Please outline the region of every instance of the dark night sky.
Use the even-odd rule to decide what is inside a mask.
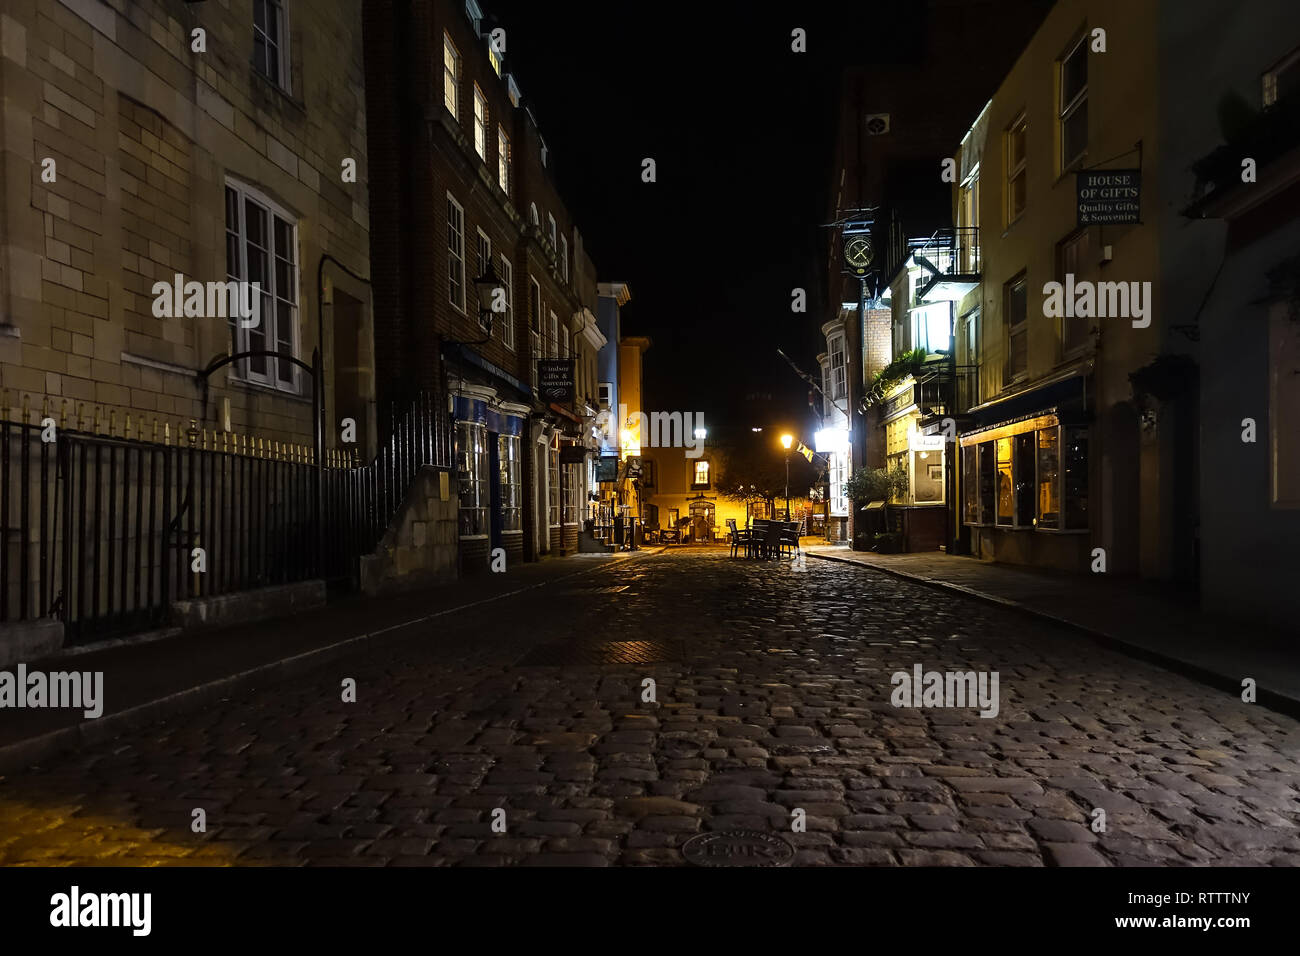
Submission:
[[[624,334],[652,337],[645,368],[648,409],[704,411],[707,423],[727,423],[747,434],[750,425],[790,427],[809,419],[808,389],[776,354],[778,345],[811,373],[825,319],[823,243],[837,119],[839,78],[843,65],[898,55],[919,30],[883,23],[882,16],[909,17],[877,3],[724,3],[695,5],[523,0],[481,0],[485,12],[507,30],[507,68],[514,73],[553,154],[555,173],[602,281],[626,281],[633,299],[624,312]],[[791,313],[791,289],[803,286],[810,296],[807,314]],[[808,53],[791,53],[791,30],[807,30]],[[658,182],[641,182],[641,160],[656,159]],[[768,404],[752,400],[755,391],[773,396]],[[872,43],[882,35],[896,38],[891,44]]]

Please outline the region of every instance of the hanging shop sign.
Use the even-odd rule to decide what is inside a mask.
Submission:
[[[605,482],[613,482],[617,480],[619,460],[618,456],[601,456],[598,463],[597,468],[596,479],[598,483]]]
[[[562,445],[560,449],[560,464],[566,464],[581,463],[585,461],[587,449],[580,445]]]
[[[538,392],[541,399],[547,402],[572,402],[575,393],[574,372],[574,362],[570,359],[538,359]]]
[[[1076,173],[1077,226],[1135,224],[1140,222],[1141,171],[1136,169],[1124,170],[1089,170]]]

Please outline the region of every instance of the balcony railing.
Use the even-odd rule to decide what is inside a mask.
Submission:
[[[908,240],[908,245],[914,262],[924,270],[927,276],[917,295],[917,305],[937,285],[948,279],[969,279],[979,276],[981,269],[979,237],[979,228],[974,226],[964,227],[951,227],[937,231],[929,238]]]
[[[975,365],[958,365],[946,362],[941,364],[927,366],[917,378],[914,393],[919,412],[923,419],[932,416],[954,416],[974,404],[978,389],[978,379],[979,367]]]

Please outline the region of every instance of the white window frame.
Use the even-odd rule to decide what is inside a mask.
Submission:
[[[557,223],[555,217],[549,211],[547,215],[548,225],[548,234],[553,253],[558,246],[557,239]]]
[[[489,468],[488,433],[484,423],[459,419],[456,423],[458,530],[460,538],[480,538],[489,536],[491,524],[490,508],[491,496],[489,481],[494,480]],[[473,448],[464,447],[466,440],[472,438]],[[471,499],[467,505],[465,499],[467,492]]]
[[[545,357],[545,353],[542,347],[540,332],[531,329],[528,334],[532,353],[530,364],[530,383],[535,392],[539,384],[539,370],[538,366],[539,360]]]
[[[558,357],[559,340],[558,331],[558,317],[554,311],[549,311],[549,340],[547,348],[548,355],[554,358]]]
[[[500,276],[505,292],[505,300],[506,308],[503,316],[502,327],[502,340],[505,347],[511,351],[515,350],[515,339],[513,297],[513,266],[505,253],[499,254]]]
[[[562,465],[559,460],[559,447],[558,438],[554,438],[548,446],[548,528],[557,528],[561,526],[562,516],[561,480]]]
[[[466,309],[466,272],[465,223],[464,208],[449,191],[446,193],[448,206],[448,280],[449,303],[463,315],[468,315]],[[455,297],[456,286],[453,282],[453,267],[459,274],[460,301]],[[453,237],[453,224],[458,220],[458,236]],[[459,251],[454,247],[453,238],[459,238]],[[458,215],[453,217],[453,208]]]
[[[238,254],[238,275],[231,273],[227,254],[227,280],[248,281],[248,257],[247,202],[259,207],[267,214],[268,238],[266,280],[262,286],[263,303],[259,303],[260,318],[257,330],[262,334],[264,348],[272,352],[279,348],[279,303],[288,304],[291,327],[289,338],[292,357],[301,358],[299,319],[300,293],[299,227],[297,217],[256,188],[238,180],[226,177],[224,187],[238,197],[236,231]],[[232,374],[235,378],[296,394],[301,391],[300,370],[291,363],[290,379],[286,382],[279,378],[276,358],[266,358],[266,372],[253,371],[250,358],[231,364]],[[292,299],[287,299],[277,285],[275,223],[278,217],[290,230]],[[233,334],[232,346],[238,351],[249,351],[253,329],[247,328],[236,318],[228,319],[228,328]],[[268,298],[271,304],[269,310],[264,303]],[[226,234],[231,234],[227,223]]]
[[[831,389],[830,393],[832,404],[845,398],[846,394],[847,373],[846,368],[846,341],[843,333],[835,333],[828,338],[828,363]],[[838,363],[836,359],[837,353],[839,357]]]
[[[497,479],[499,483],[501,531],[508,533],[522,531],[522,436],[502,433],[498,435],[498,474]]]
[[[1006,200],[1004,206],[1006,219],[1008,227],[1018,221],[1024,214],[1028,206],[1027,187],[1027,164],[1028,152],[1027,115],[1022,111],[1007,128],[1005,135],[1006,149],[1005,178]],[[1022,175],[1025,177],[1026,186],[1024,206],[1013,214],[1011,203],[1014,195],[1012,183]],[[1024,127],[1024,153],[1019,162],[1013,165],[1010,145],[1020,127]]]
[[[560,353],[559,358],[566,359],[570,357],[570,332],[567,326],[561,326],[560,347]]]
[[[254,0],[254,17],[256,12],[256,3],[262,3],[269,14],[274,16],[279,37],[274,43],[266,32],[258,27],[255,21],[253,25],[255,46],[259,33],[267,46],[274,49],[277,55],[277,76],[272,76],[259,64],[255,63],[255,67],[260,74],[273,82],[287,94],[291,94],[291,70],[289,54],[289,29],[287,5],[285,0]]]
[[[477,83],[474,83],[474,150],[485,163],[487,159],[488,102],[485,95]]]
[[[1006,352],[1003,380],[1003,388],[1008,387],[1028,377],[1029,359],[1028,339],[1030,323],[1029,318],[1030,314],[1028,306],[1029,296],[1028,274],[1026,270],[1018,274],[1004,284],[1004,323],[1006,330],[1005,346]],[[1010,310],[1014,287],[1021,283],[1025,286],[1026,316],[1019,322],[1014,322]],[[1016,335],[1022,335],[1026,337],[1025,356],[1025,367],[1017,371],[1012,369],[1013,353],[1013,340]]]
[[[498,155],[497,170],[498,186],[509,196],[509,191],[512,160],[510,140],[503,126],[498,123]]]
[[[543,326],[544,312],[540,285],[536,278],[530,272],[529,277],[531,295],[528,304],[529,316],[529,330],[540,335]]]
[[[455,120],[459,121],[459,85],[462,60],[458,50],[448,32],[444,29],[443,90],[443,100],[444,106],[451,114]]]
[[[568,243],[566,237],[562,235],[559,237],[560,245],[560,255],[561,273],[565,282],[569,281]]]
[[[1088,34],[1084,33],[1058,63],[1058,87],[1057,124],[1061,172],[1067,171],[1088,154],[1086,130],[1084,147],[1073,156],[1066,156],[1065,130],[1067,122],[1081,109],[1087,109],[1089,88],[1086,76],[1082,88],[1068,103],[1064,102],[1066,65],[1070,58],[1081,50],[1084,58],[1085,74],[1088,66]]]
[[[476,231],[476,272],[475,279],[484,276],[491,264],[492,254],[492,248],[491,239],[482,228],[478,227]]]

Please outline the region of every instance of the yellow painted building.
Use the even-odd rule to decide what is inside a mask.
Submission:
[[[955,513],[972,553],[987,559],[1088,570],[1103,552],[1105,570],[1164,577],[1183,576],[1194,552],[1194,531],[1183,489],[1194,481],[1196,402],[1135,386],[1129,375],[1149,370],[1157,356],[1178,355],[1190,347],[1175,327],[1188,318],[1168,311],[1162,249],[1177,227],[1162,191],[1158,87],[1151,81],[1157,54],[1157,5],[1113,0],[1062,0],[1055,5],[964,139],[955,157],[960,176],[954,192],[954,218],[960,230],[976,227],[979,287],[955,302],[954,331],[957,367],[971,368],[958,407],[960,469]],[[1121,190],[1137,204],[1139,223],[1091,223],[1079,214],[1078,173],[1107,175],[1099,188]]]

